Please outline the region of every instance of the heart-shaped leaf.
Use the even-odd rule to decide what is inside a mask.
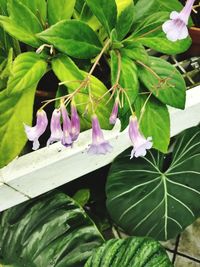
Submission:
[[[0,140],[1,138],[0,147],[0,168],[7,164],[18,155],[21,151],[27,140],[24,131],[24,127],[22,123],[31,124],[32,120],[32,111],[33,107],[34,95],[37,84],[46,71],[47,63],[36,54],[31,52],[27,52],[20,55],[14,60],[13,66],[11,70],[12,74],[9,78],[8,83],[6,89],[0,92]]]
[[[177,137],[171,160],[160,153],[156,151],[150,151],[146,158],[142,158],[129,160],[130,154],[130,150],[125,151],[115,160],[111,167],[106,186],[107,198],[107,206],[110,214],[116,223],[132,235],[142,235],[151,236],[159,240],[166,240],[174,237],[182,231],[196,219],[200,214],[200,205],[199,207],[200,198],[200,127],[195,127],[185,131]]]
[[[138,72],[139,77],[142,82],[154,95],[157,98],[163,103],[177,108],[184,109],[185,105],[186,91],[186,87],[185,82],[182,76],[176,68],[169,63],[164,60],[160,58],[153,57],[149,57],[149,66],[142,64],[142,66]]]
[[[41,39],[48,43],[53,45],[56,48],[62,52],[67,54],[73,57],[83,59],[95,57],[101,50],[101,45],[96,34],[86,23],[76,20],[62,20],[46,30],[37,35]]]
[[[112,239],[108,241],[95,251],[83,267],[117,267],[121,266],[126,267],[141,267],[145,266],[152,267],[173,267],[164,249],[159,243],[150,238],[136,237],[131,237],[124,239]]]

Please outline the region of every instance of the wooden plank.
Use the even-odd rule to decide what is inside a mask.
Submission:
[[[111,131],[104,131],[105,137],[110,142],[114,150],[106,155],[98,156],[92,156],[87,154],[88,145],[91,139],[91,129],[80,134],[79,140],[74,144],[73,148],[66,148],[58,143],[52,145],[48,148],[44,148],[21,157],[13,161],[7,166],[0,170],[0,175],[5,182],[12,187],[23,194],[31,198],[46,192],[88,173],[106,165],[112,161],[115,157],[131,145],[127,132],[127,129],[120,133],[119,130],[120,126],[119,124]],[[196,125],[200,122],[200,86],[187,91],[187,98],[185,110],[181,110],[170,108],[169,109],[171,120],[171,136],[175,135],[181,131]],[[0,194],[4,200],[4,207],[6,208],[7,198],[3,196],[0,189]],[[14,204],[19,204],[18,199],[12,203]],[[11,193],[10,198],[14,198]]]

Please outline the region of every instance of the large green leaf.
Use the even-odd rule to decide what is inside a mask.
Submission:
[[[138,118],[140,118],[140,128],[143,134],[147,137],[151,136],[153,141],[153,147],[157,149],[162,152],[166,153],[168,151],[168,147],[170,140],[170,122],[169,113],[167,108],[166,105],[157,100],[156,98],[152,96],[148,99],[148,95],[143,94],[137,96],[137,98],[134,105]]]
[[[52,193],[17,206],[6,211],[0,216],[0,248],[1,246],[0,255],[4,262],[10,264],[19,264],[19,266],[36,267],[45,267],[49,266],[64,267],[81,267],[90,256],[93,250],[102,244],[103,239],[96,227],[86,214],[82,208],[66,195],[62,193]]]
[[[165,251],[158,242],[155,241],[150,238],[144,237],[146,238],[140,237],[130,237],[125,239],[112,239],[103,244],[101,247],[96,250],[88,260],[84,266],[85,267],[130,267],[128,266],[135,267],[141,267],[145,266],[152,267],[173,267]]]
[[[121,49],[122,57],[123,55],[127,57],[128,57],[133,60],[137,60],[141,61],[146,64],[148,65],[149,63],[149,56],[146,50],[142,44],[138,43],[134,43],[130,41],[131,42],[126,42],[126,46]]]
[[[162,25],[165,21],[169,19],[169,12],[168,12],[160,11],[162,12],[158,12],[154,13],[150,16],[143,20],[138,24],[134,30],[133,34],[127,39],[132,42],[137,42],[153,49],[160,52],[167,54],[176,54],[181,53],[185,51],[190,47],[191,43],[191,38],[189,37],[185,39],[176,41],[177,42],[173,42],[167,39],[166,35],[163,31],[162,29]]]
[[[23,123],[31,124],[32,118],[32,111],[33,107],[34,95],[37,84],[46,71],[46,62],[40,58],[37,54],[31,52],[27,52],[18,56],[15,60],[11,69],[12,73],[8,81],[7,88],[0,92],[0,137],[1,141],[0,146],[0,168],[7,164],[19,154],[26,142],[26,137],[24,131]]]
[[[41,39],[55,46],[58,50],[71,56],[77,58],[83,58],[81,59],[95,57],[101,50],[101,45],[95,32],[85,23],[80,21],[74,20],[62,20],[48,29],[37,35]]]
[[[119,63],[118,57],[115,51],[111,51],[111,75],[112,85],[115,85],[116,83],[118,73],[118,69],[119,65],[120,64],[120,76],[119,83],[126,93],[127,97],[125,96],[124,95],[124,100],[123,107],[120,111],[120,115],[121,115],[123,120],[123,115],[126,114],[129,109],[130,109],[127,98],[129,99],[131,105],[133,103],[137,96],[139,88],[138,75],[138,71],[136,66],[134,62],[129,58],[124,55],[125,56],[120,56],[121,62],[121,64]]]
[[[109,34],[110,34],[111,30],[115,27],[117,16],[117,7],[115,1],[116,0],[108,0],[110,1],[104,0],[100,0],[102,1],[96,0],[86,0],[86,2],[94,14],[98,19],[104,27]]]
[[[52,61],[52,67],[54,72],[60,81],[65,82],[68,89],[68,92],[72,92],[77,89],[80,85],[80,81],[83,81],[87,77],[87,73],[80,70],[74,63],[70,58],[64,55],[60,55]],[[88,87],[81,89],[79,93],[77,93],[75,97],[75,101],[79,104],[77,107],[78,111],[81,116],[82,124],[82,129],[91,128],[91,121],[92,109],[91,104],[89,104],[87,112],[84,117],[82,116],[85,112],[87,104],[89,101]],[[112,108],[113,101],[111,101],[107,104],[109,97],[108,93],[104,98],[102,98],[100,103],[96,107],[96,102],[95,105],[96,113],[100,121],[102,127],[106,129],[110,128],[109,122],[109,118]],[[95,77],[96,76],[91,76],[90,79],[90,83],[89,83],[92,96],[94,101],[98,100],[99,98],[107,92],[107,89],[102,82]]]
[[[48,22],[51,26],[52,25],[62,20],[66,19],[70,19],[73,13],[76,0],[58,0],[60,1],[54,0],[48,0],[47,4],[48,6]]]
[[[169,105],[177,108],[184,109],[185,105],[186,91],[186,87],[185,82],[182,76],[176,68],[169,63],[162,59],[154,57],[150,57],[149,66],[143,66],[139,69],[138,73],[139,77],[142,82],[154,95],[157,98],[162,102]]]
[[[43,29],[41,24],[39,20],[35,14],[33,13],[31,9],[20,1],[16,0],[9,0],[8,3],[8,11],[10,16],[9,17],[5,16],[0,16],[0,23],[5,31],[7,31],[10,35],[23,42],[32,46],[37,47],[40,45],[40,42],[35,35],[37,33],[42,31]]]
[[[130,150],[126,151],[117,158],[112,165],[109,174],[106,188],[107,194],[107,206],[110,214],[116,223],[124,229],[130,234],[151,236],[159,240],[166,240],[174,237],[194,221],[200,214],[200,163],[200,127],[194,127],[180,134],[177,138],[172,155],[168,158],[156,151],[150,151],[146,158],[135,159],[130,161]]]

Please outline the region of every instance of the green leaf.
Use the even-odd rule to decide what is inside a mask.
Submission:
[[[159,243],[150,238],[144,237],[130,237],[125,239],[112,239],[103,244],[101,247],[96,250],[88,260],[84,266],[85,267],[117,267],[121,266],[126,267],[132,266],[133,267],[140,267],[144,266],[153,267],[173,267],[164,249]]]
[[[137,42],[153,49],[160,52],[167,54],[176,54],[181,53],[185,51],[190,47],[191,43],[191,38],[189,37],[185,39],[176,41],[177,42],[173,42],[167,39],[166,35],[163,31],[162,29],[162,25],[165,21],[169,19],[169,13],[167,12],[161,11],[163,12],[158,12],[153,14],[140,22],[134,30],[133,34],[126,40],[128,40],[132,42]]]
[[[70,93],[77,89],[80,85],[80,81],[83,81],[87,77],[88,73],[80,70],[74,63],[70,58],[64,55],[60,55],[52,61],[52,67],[54,72],[60,81],[65,82],[69,93]],[[77,93],[75,97],[75,102],[80,105],[77,106],[78,111],[81,116],[82,129],[86,129],[91,128],[91,116],[93,113],[91,104],[89,102],[89,98],[88,87],[81,89],[79,93]],[[112,109],[113,101],[111,101],[107,104],[109,97],[108,93],[101,101],[98,105],[95,106],[95,111],[99,119],[102,128],[106,129],[110,129],[111,127],[109,123],[109,117],[111,113]],[[102,82],[95,77],[91,75],[89,84],[90,86],[91,94],[95,102],[103,95],[107,93],[107,89]],[[84,117],[83,115],[85,112],[88,104],[87,112]]]
[[[47,64],[36,54],[31,52],[27,52],[20,55],[16,58],[13,64],[12,70],[12,74],[9,79],[7,84],[7,88],[0,92],[0,140],[1,138],[0,149],[1,152],[0,157],[0,168],[6,165],[20,153],[27,140],[24,131],[24,127],[22,123],[31,124],[32,119],[32,115],[34,96],[35,91],[37,84],[46,71]]]
[[[136,3],[135,8],[135,10],[134,23],[139,21],[143,21],[144,19],[150,15],[159,11],[169,11],[167,12],[176,11],[180,11],[183,7],[181,3],[177,0],[170,1],[162,0],[147,0],[149,1],[144,0],[140,0]]]
[[[1,80],[6,79],[10,76],[12,67],[13,59],[13,48],[10,48],[7,60],[6,59],[6,64],[4,69],[1,71],[0,69],[0,78]]]
[[[141,61],[146,64],[148,65],[149,63],[149,56],[146,50],[142,44],[138,43],[127,42],[125,47],[120,50],[122,54],[123,57],[123,55],[127,57],[128,57],[133,60],[137,60]]]
[[[134,16],[134,5],[132,1],[129,5],[122,11],[117,20],[116,28],[118,36],[118,40],[122,40],[128,33],[132,25],[133,20]]]
[[[0,23],[5,30],[12,36],[21,41],[27,44],[32,46],[37,47],[40,45],[40,41],[36,38],[35,34],[42,31],[43,29],[41,24],[39,20],[33,12],[29,8],[20,1],[16,0],[9,0],[8,3],[8,11],[10,16],[8,17],[4,16],[0,16]]]
[[[48,0],[47,4],[48,8],[48,21],[50,25],[52,25],[62,20],[66,19],[70,19],[73,13],[76,0],[58,0],[60,1],[54,0]]]
[[[139,72],[138,70],[139,77],[142,82],[154,95],[157,98],[163,103],[177,108],[184,109],[185,105],[186,91],[186,86],[184,80],[182,76],[176,68],[169,63],[162,59],[154,57],[150,57],[150,62],[149,66],[144,66],[140,67]]]
[[[87,4],[88,3],[84,3],[80,16],[80,20],[85,22],[95,31],[97,31],[101,26],[101,25],[98,19],[96,18]]]
[[[138,76],[137,68],[135,64],[132,60],[125,56],[121,56],[121,67],[119,83],[121,87],[125,90],[126,94],[129,99],[131,104],[133,104],[133,103],[136,98],[138,94],[139,87]],[[115,51],[111,51],[111,75],[112,85],[116,84],[118,69],[118,59],[117,55]],[[125,115],[130,108],[126,96],[124,96],[124,100],[123,107],[120,111],[120,114],[123,121],[123,115]]]
[[[90,196],[90,190],[88,189],[81,189],[75,193],[73,197],[74,200],[78,203],[79,203],[79,205],[83,207],[84,206],[88,203]]]
[[[48,194],[42,197],[34,199],[3,212],[0,219],[0,225],[1,241],[0,239],[1,249],[0,254],[4,261],[10,264],[19,264],[19,266],[40,267],[50,266],[55,267],[60,267],[64,266],[69,267],[82,267],[92,253],[92,250],[100,246],[103,240],[101,235],[94,224],[86,214],[82,208],[66,195],[62,193],[54,193],[52,194]]]
[[[129,160],[130,154],[130,150],[126,151],[117,158],[112,165],[109,173],[106,187],[107,195],[107,207],[110,214],[114,221],[128,233],[132,235],[142,235],[151,236],[159,240],[167,240],[175,237],[189,225],[193,223],[200,214],[200,209],[199,205],[200,199],[200,185],[199,181],[200,175],[200,127],[194,127],[180,134],[177,138],[172,155],[168,158],[164,155],[155,151],[148,152],[147,157]]]
[[[86,2],[94,14],[98,19],[101,23],[109,35],[111,31],[114,27],[115,27],[117,18],[117,7],[115,1],[116,0],[108,0],[110,1],[104,0],[100,0],[102,1],[96,0],[86,0]]]
[[[166,105],[157,100],[156,98],[152,96],[148,99],[148,95],[138,95],[138,96],[134,104],[136,113],[138,118],[140,118],[140,128],[145,137],[147,137],[151,136],[153,141],[153,147],[157,149],[162,152],[166,153],[168,151],[168,147],[170,140],[170,122],[169,113],[167,108]]]
[[[47,14],[47,7],[46,0],[21,0],[21,2],[31,10],[34,15],[38,18],[42,25],[45,25]]]
[[[59,22],[48,29],[37,35],[40,38],[44,41],[55,46],[59,50],[64,53],[68,54],[70,56],[81,59],[91,58],[96,56],[101,50],[101,45],[95,32],[85,23],[80,21],[72,20],[64,20]]]

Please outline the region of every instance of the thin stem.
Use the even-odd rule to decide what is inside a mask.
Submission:
[[[123,89],[123,93],[125,96],[128,102],[129,107],[133,116],[135,113],[133,110],[132,105],[130,101],[129,97],[126,91],[124,90],[126,89]]]
[[[152,94],[152,92],[150,92],[149,96],[147,98],[144,103],[144,104],[141,109],[141,112],[138,122],[139,126],[140,124],[145,111],[145,108]]]
[[[47,102],[40,108],[44,108],[47,105],[52,102],[63,98],[65,99],[64,103],[66,104],[66,102],[67,102],[75,96],[82,88],[86,87],[89,81],[90,77],[95,69],[101,58],[103,54],[109,45],[110,43],[110,38],[105,44],[100,53],[97,57],[93,65],[85,79],[82,81],[80,85],[73,93],[69,94],[56,98],[45,101]]]
[[[118,62],[118,69],[117,76],[115,84],[118,85],[119,83],[121,72],[121,55],[119,51],[117,49],[116,54],[117,52]]]
[[[155,72],[148,66],[142,62],[138,60],[136,62],[142,66],[144,67],[156,77],[159,81],[160,83],[161,79],[157,74],[156,72]]]

